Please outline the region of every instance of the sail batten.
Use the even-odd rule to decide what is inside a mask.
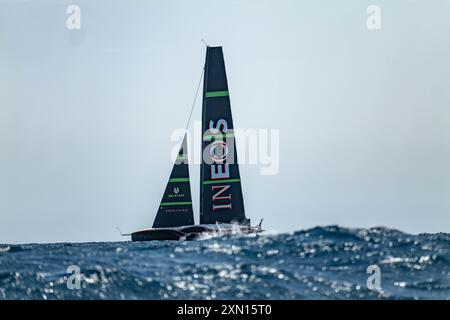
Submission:
[[[190,179],[188,178],[170,178],[168,182],[170,183],[185,182],[190,182]]]
[[[226,89],[226,91],[215,91],[205,92],[205,96],[206,98],[223,97],[229,96],[229,93]]]
[[[239,178],[237,179],[231,179],[215,180],[203,181],[203,184],[214,184],[231,183],[236,183],[242,181]]]
[[[190,201],[182,201],[178,202],[162,202],[161,201],[160,206],[177,206],[192,205],[192,202]]]

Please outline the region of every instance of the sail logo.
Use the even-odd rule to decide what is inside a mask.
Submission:
[[[214,141],[216,142],[212,143],[210,148],[209,149],[210,156],[213,161],[217,163],[223,163],[227,158],[229,154],[229,150],[226,142],[222,141]]]
[[[167,195],[168,198],[181,198],[185,197],[185,193],[180,193],[180,187],[176,186],[172,189],[172,191],[173,193]]]
[[[223,139],[227,137],[228,123],[224,118],[217,121],[216,127],[213,120],[209,122],[209,128],[203,137],[210,140],[213,136],[214,141],[206,147],[208,151],[210,159],[209,160],[211,176],[212,206],[213,211],[224,209],[232,210],[232,203],[231,186],[223,180],[231,177],[229,164],[226,161],[230,153],[230,149],[227,142]],[[216,184],[215,181],[220,181],[221,182]]]

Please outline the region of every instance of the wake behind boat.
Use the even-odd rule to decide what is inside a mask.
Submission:
[[[229,94],[222,47],[207,47],[206,58],[203,76],[202,131],[204,133],[202,139],[202,156],[200,184],[200,225],[194,225],[190,182],[186,135],[185,135],[163,196],[152,228],[132,233],[131,237],[132,241],[168,240],[193,240],[209,234],[227,235],[234,234],[257,234],[263,231],[261,227],[262,220],[257,226],[250,226],[250,219],[246,218],[235,142]]]

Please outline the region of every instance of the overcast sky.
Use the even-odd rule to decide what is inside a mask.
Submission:
[[[258,165],[241,165],[242,184],[247,215],[256,223],[262,217],[267,230],[284,232],[331,224],[355,227],[385,226],[413,233],[428,232],[450,232],[450,1],[297,1],[208,1],[204,0],[152,1],[26,1],[0,0],[0,243],[122,240],[115,227],[130,232],[151,226],[171,169],[172,132],[186,123],[205,55],[204,39],[211,45],[223,45],[235,128],[280,129],[280,166],[278,175],[262,176]],[[372,3],[381,7],[381,30],[368,31],[366,9]],[[66,7],[77,3],[81,9],[81,30],[68,30]],[[191,166],[195,218],[198,223],[198,167]],[[192,120],[200,120],[200,104],[198,100]]]

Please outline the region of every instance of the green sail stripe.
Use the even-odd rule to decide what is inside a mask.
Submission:
[[[234,133],[228,133],[220,134],[220,133],[218,134],[204,135],[204,141],[208,141],[212,139],[214,137],[215,139],[226,138],[230,138],[235,137]]]
[[[212,180],[204,181],[203,184],[214,184],[231,183],[240,182],[240,179],[225,179],[221,180]]]
[[[162,202],[161,201],[160,206],[169,206],[186,205],[190,205],[193,203],[189,201],[185,202]]]
[[[205,95],[206,98],[220,97],[224,97],[229,96],[229,92],[227,91],[212,91],[210,92],[206,92]]]
[[[177,158],[177,160],[187,160],[188,159],[187,155],[178,155]]]
[[[191,180],[188,178],[171,178],[170,180],[169,178],[169,183],[178,182],[188,182]]]

